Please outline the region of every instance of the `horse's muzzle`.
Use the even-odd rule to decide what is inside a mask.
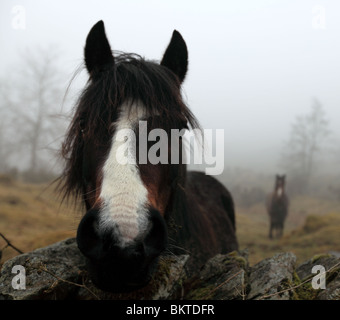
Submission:
[[[103,232],[99,227],[99,209],[91,209],[85,215],[78,226],[77,237],[78,247],[87,259],[87,263],[88,271],[95,285],[104,290],[114,292],[126,292],[135,290],[144,286],[149,282],[157,266],[158,257],[167,246],[167,229],[165,221],[157,210],[151,209],[149,212],[149,225],[146,233],[127,245],[122,246],[119,238],[119,234],[113,225],[112,230],[106,229]]]

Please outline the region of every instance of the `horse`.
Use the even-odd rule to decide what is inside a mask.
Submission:
[[[188,53],[186,44],[180,33],[175,30],[160,62],[146,59],[137,54],[112,51],[102,19],[94,25],[87,35],[84,51],[84,60],[89,78],[74,107],[73,114],[61,148],[61,153],[65,163],[61,176],[63,197],[75,199],[83,203],[85,212],[79,223],[76,238],[79,250],[86,258],[88,272],[94,284],[101,289],[112,292],[129,292],[146,286],[156,271],[161,257],[167,254],[189,254],[188,271],[194,273],[209,258],[219,253],[226,253],[239,249],[236,236],[234,203],[231,194],[217,179],[202,172],[187,170],[182,147],[184,142],[181,135],[177,142],[166,147],[168,163],[154,163],[140,154],[139,150],[151,151],[159,141],[140,141],[141,132],[159,128],[169,134],[172,129],[185,130],[201,126],[182,98],[181,90],[188,66]],[[170,161],[175,154],[180,161]]]
[[[285,192],[286,175],[276,175],[275,180],[274,191],[268,196],[266,205],[270,220],[269,237],[271,239],[273,239],[273,234],[275,231],[276,238],[281,238],[283,234],[284,224],[286,218],[288,214],[289,204],[289,200],[287,195]]]

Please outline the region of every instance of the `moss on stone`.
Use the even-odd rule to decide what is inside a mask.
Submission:
[[[156,274],[157,275],[165,279],[169,278],[171,272],[170,268],[170,264],[169,261],[166,261],[162,259],[160,259],[158,265],[158,270]]]
[[[323,258],[328,258],[332,256],[329,254],[317,254],[319,255],[314,255],[311,260],[312,263],[315,263],[319,260]]]
[[[326,276],[326,283],[330,283],[331,282],[339,276],[340,272],[340,267],[333,269],[329,271],[327,271]]]
[[[186,299],[193,300],[206,300],[213,299],[213,294],[215,286],[213,285],[208,285],[210,286],[202,287],[198,288],[192,291],[187,295]]]
[[[315,300],[315,299],[317,295],[320,290],[316,289],[313,288],[311,284],[312,279],[309,281],[302,282],[301,280],[295,271],[294,270],[291,286],[293,288],[290,292],[290,299],[293,300]]]
[[[245,270],[247,269],[248,263],[247,259],[240,255],[237,251],[232,251],[234,252],[229,253],[225,259],[223,261],[224,264],[236,264],[241,268]]]

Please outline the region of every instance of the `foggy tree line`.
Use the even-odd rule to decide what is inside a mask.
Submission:
[[[309,113],[302,115],[298,115],[291,126],[290,135],[283,148],[281,159],[281,164],[286,173],[288,174],[292,193],[301,194],[308,192],[312,180],[318,173],[323,164],[323,160],[326,160],[321,157],[325,154],[329,156],[330,152],[328,143],[331,133],[326,113],[322,105],[318,99],[314,98]]]
[[[340,142],[338,137],[334,136],[330,129],[330,122],[322,104],[318,99],[314,98],[311,104],[309,111],[304,114],[296,116],[291,123],[288,139],[282,143],[281,152],[278,156],[278,171],[271,174],[267,172],[255,172],[242,168],[227,168],[222,176],[221,181],[229,186],[236,201],[244,206],[250,206],[263,201],[266,195],[271,192],[274,185],[274,180],[275,174],[286,174],[288,182],[287,186],[288,194],[292,197],[302,195],[315,195],[324,196],[340,200]]]
[[[307,194],[311,195],[316,194],[324,196],[330,196],[340,200],[340,186],[339,182],[340,170],[340,141],[336,141],[330,129],[330,123],[322,103],[314,97],[309,110],[306,114],[298,115],[292,121],[288,138],[283,144],[281,153],[279,156],[279,170],[278,174],[286,174],[288,181],[288,194],[292,197]],[[244,181],[240,183],[236,183],[233,187],[234,196],[242,205],[249,206],[262,201],[267,193],[271,191],[274,184],[274,172],[272,176],[266,176],[248,173],[247,181],[256,180],[248,186]],[[240,172],[235,175],[239,176]]]
[[[7,172],[14,174],[20,172],[26,176],[27,180],[42,180],[47,179],[56,174],[56,163],[54,159],[60,142],[60,138],[65,130],[67,123],[60,115],[65,91],[65,80],[59,68],[56,51],[39,49],[32,52],[28,51],[23,55],[20,64],[11,69],[11,73],[0,79],[0,173]]]

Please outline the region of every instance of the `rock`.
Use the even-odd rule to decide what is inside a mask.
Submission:
[[[10,260],[6,261],[1,270],[0,275],[0,300],[29,300],[44,299],[42,300],[55,299],[59,300],[66,299],[81,299],[85,300],[104,299],[167,299],[176,291],[178,284],[186,277],[184,266],[188,259],[188,255],[178,256],[167,256],[161,257],[158,270],[148,285],[144,288],[131,293],[121,294],[114,294],[103,291],[95,287],[89,278],[86,269],[86,262],[84,257],[80,252],[74,238],[71,238],[46,247],[24,254],[17,256]],[[15,265],[20,265],[25,268],[26,276],[26,288],[23,290],[14,289],[12,285],[12,279],[17,275],[11,271]]]
[[[323,266],[326,270],[328,270],[338,263],[339,263],[340,259],[330,254],[327,254],[323,255],[317,255],[301,264],[296,268],[296,272],[302,282],[308,278],[311,278],[317,274],[312,273],[312,270],[314,266],[319,265]]]
[[[323,255],[318,255],[307,261],[306,261],[297,267],[296,272],[302,282],[307,282],[311,283],[313,277],[320,275],[320,271],[315,272],[317,273],[312,273],[313,267],[318,266],[323,267],[325,271],[325,289],[315,289],[311,286],[309,287],[311,299],[326,300],[340,300],[340,258],[334,255],[330,254],[325,254]],[[306,292],[308,289],[306,287]]]
[[[324,290],[320,290],[316,298],[318,300],[340,300],[340,273],[338,268],[337,275],[332,281],[331,281],[327,284],[326,285],[326,289]]]
[[[1,270],[0,277],[0,299],[11,300],[60,299],[67,299],[72,296],[78,288],[71,283],[81,283],[81,275],[85,270],[85,259],[80,253],[77,247],[75,239],[68,239],[49,246],[27,253],[17,256],[5,262]],[[12,279],[16,276],[12,272],[12,268],[17,265],[24,266],[26,275],[26,288],[23,290],[13,289],[12,284]]]
[[[338,258],[340,258],[340,252],[338,251],[329,251],[329,254],[334,256]]]
[[[272,257],[264,260],[256,264],[255,266],[251,268],[249,277],[250,287],[250,291],[246,299],[285,300],[289,300],[290,296],[289,291],[284,291],[293,280],[293,274],[296,261],[296,256],[291,253],[279,253]]]
[[[250,267],[248,261],[248,255],[247,250],[225,254],[218,254],[207,261],[198,274],[188,277],[186,271],[189,255],[175,256],[161,256],[158,269],[148,286],[130,293],[114,294],[100,290],[93,284],[87,273],[85,259],[78,249],[75,238],[71,238],[46,247],[17,256],[5,262],[0,271],[0,300],[46,300],[50,299],[87,300],[171,300],[175,299],[194,300],[257,300],[261,299],[280,300],[296,299],[311,300],[340,300],[340,258],[329,254],[317,256],[295,267],[296,261],[295,255],[291,253],[279,253]],[[324,266],[326,273],[326,289],[314,289],[312,285],[312,279],[316,274],[311,273],[314,265]],[[15,266],[23,266],[26,273],[25,290],[14,289],[12,285],[23,282],[14,280],[19,276],[13,268]]]
[[[238,253],[237,251],[227,254],[219,254],[207,261],[207,262],[197,277],[191,281],[190,291],[188,293],[185,297],[185,299],[201,299],[226,300],[245,299],[247,288],[247,270],[248,266],[247,253],[246,251]]]

